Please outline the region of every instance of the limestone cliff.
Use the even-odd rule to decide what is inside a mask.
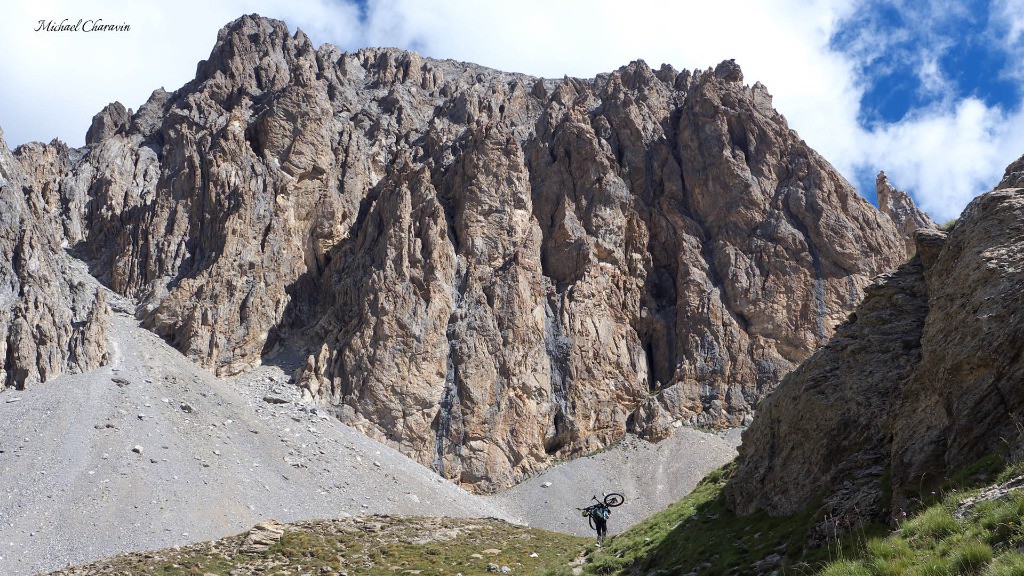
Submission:
[[[108,309],[101,293],[74,279],[55,212],[58,192],[52,187],[38,182],[49,183],[48,175],[32,172],[21,165],[9,151],[0,131],[0,387],[24,388],[53,378],[62,374],[91,369],[106,363],[108,359],[106,332]],[[38,161],[31,163],[42,171],[52,167],[67,150],[55,145],[60,153],[51,159],[35,157],[42,147],[30,145],[20,150],[23,158],[33,156]]]
[[[789,375],[762,404],[740,447],[739,469],[726,491],[734,510],[744,514],[760,509],[774,515],[794,514],[824,496],[820,512],[848,527],[867,520],[882,520],[905,509],[917,491],[993,452],[1020,459],[1021,413],[1024,408],[1023,316],[1019,300],[1024,286],[1024,189],[1018,188],[1020,160],[1009,167],[1000,188],[974,199],[948,234],[930,229],[917,231],[917,257],[867,289],[867,297],[830,342]]]
[[[309,359],[296,377],[311,399],[331,404],[340,417],[460,482],[485,491],[506,486],[552,461],[605,447],[631,430],[657,440],[676,422],[707,426],[739,425],[782,376],[811,353],[859,301],[871,277],[904,261],[907,252],[901,233],[788,127],[762,84],[746,85],[734,61],[703,71],[653,70],[640,61],[592,79],[545,80],[386,48],[344,53],[329,44],[316,48],[302,32],[291,34],[282,22],[247,15],[224,28],[194,80],[172,94],[159,89],[136,113],[114,103],[96,116],[83,151],[40,150],[39,185],[56,189],[61,225],[72,246],[115,291],[139,298],[142,322],[204,366],[222,375],[242,371],[282,344],[309,346]]]

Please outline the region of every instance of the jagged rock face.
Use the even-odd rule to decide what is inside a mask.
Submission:
[[[225,28],[194,81],[172,94],[159,91],[135,114],[113,105],[96,116],[87,149],[51,179],[62,192],[65,230],[104,280],[120,292],[141,298],[139,314],[147,325],[219,375],[250,367],[282,340],[306,339],[312,353],[296,377],[311,397],[331,403],[344,419],[458,481],[485,491],[506,486],[551,461],[604,447],[631,430],[657,440],[676,422],[713,426],[738,425],[784,374],[822,342],[858,301],[870,277],[903,261],[906,249],[897,229],[787,127],[763,85],[746,86],[734,61],[707,71],[652,70],[640,61],[591,80],[544,80],[383,48],[344,54],[328,44],[316,50],[301,32],[291,36],[282,22],[246,16]]]
[[[1024,338],[1024,320],[1019,303],[1024,284],[1024,188],[997,189],[972,201],[948,235],[934,230],[918,230],[917,257],[867,290],[867,296],[849,321],[838,328],[834,339],[788,376],[764,403],[742,440],[739,469],[727,488],[728,501],[741,515],[761,509],[776,516],[799,512],[823,495],[822,512],[847,527],[897,514],[919,490],[986,455],[1011,451],[1010,457],[1020,458],[1020,415],[1024,407],[1024,360],[1020,349]],[[1004,182],[1014,182],[1013,168],[1009,168]]]
[[[996,187],[996,189],[1024,187],[1024,155],[1010,164],[1004,172],[1004,176],[1000,182]]]
[[[929,295],[929,315],[921,338],[922,360],[903,395],[899,427],[894,431],[893,452],[894,501],[900,505],[911,480],[933,478],[946,470],[956,470],[993,451],[1005,449],[1007,440],[1016,451],[1021,439],[1020,414],[1024,406],[1024,318],[1019,301],[1024,289],[1024,189],[1002,189],[980,196],[965,209],[934,264],[925,272]]]
[[[876,178],[876,192],[880,211],[889,218],[903,235],[906,241],[906,247],[908,254],[913,254],[915,249],[914,233],[919,229],[937,229],[938,227],[927,214],[920,210],[907,193],[894,187],[884,172],[879,172]]]
[[[8,149],[0,131],[0,387],[24,388],[53,378],[62,374],[83,371],[105,364],[108,359],[106,332],[108,310],[102,293],[74,279],[63,249],[59,221],[54,215],[56,191],[51,188],[36,186],[37,181],[49,181],[44,175],[28,173]],[[45,159],[36,156],[45,152],[43,147],[31,145],[22,149],[22,158],[35,157],[33,164],[43,170],[60,163],[57,156]]]
[[[846,322],[837,328],[834,338],[783,379],[778,388],[763,401],[740,447],[740,468],[724,491],[737,514],[747,515],[761,508],[774,515],[789,515],[803,511],[824,493],[823,505],[831,521],[847,526],[850,519],[885,518],[888,513],[882,487],[891,468],[891,441],[899,404],[894,400],[921,360],[920,341],[928,306],[920,255],[891,273],[882,275],[867,289],[864,300]]]

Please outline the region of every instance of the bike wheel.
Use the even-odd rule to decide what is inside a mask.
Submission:
[[[619,493],[608,493],[604,498],[604,505],[611,507],[616,507],[620,505],[624,502],[624,496]]]
[[[593,516],[588,516],[589,524],[591,529],[596,531],[596,527]]]

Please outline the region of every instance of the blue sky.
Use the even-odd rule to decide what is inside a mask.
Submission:
[[[829,49],[845,56],[852,62],[861,94],[856,122],[866,130],[883,130],[892,126],[911,124],[920,118],[951,113],[960,102],[972,101],[1001,115],[1020,113],[1022,92],[1018,53],[1021,6],[1006,2],[980,1],[948,2],[864,2],[838,21],[829,41]],[[853,177],[864,195],[874,200],[869,184],[875,167],[884,168],[878,161],[861,164],[854,170]],[[1024,151],[1006,148],[999,156],[1009,161]],[[952,209],[947,209],[938,214],[945,218],[953,216]],[[918,189],[915,195],[926,195],[927,191]]]
[[[0,60],[5,89],[0,94],[0,123],[9,146],[56,137],[81,146],[92,115],[114,99],[136,109],[156,87],[177,88],[194,76],[196,63],[207,56],[221,26],[243,13],[259,12],[303,29],[316,43],[331,42],[346,50],[382,45],[412,49],[429,56],[470,61],[497,68],[549,77],[589,77],[641,58],[655,68],[665,61],[678,68],[706,68],[728,58],[737,58],[749,83],[761,80],[773,95],[775,106],[806,141],[828,159],[870,199],[874,199],[874,176],[884,169],[894,184],[909,191],[937,221],[955,217],[972,197],[997,184],[1006,165],[1024,153],[1024,0],[967,1],[739,0],[702,1],[520,0],[516,2],[464,0],[178,0],[174,2],[99,0],[17,1],[0,3],[0,49],[13,57]],[[105,35],[34,33],[38,19],[82,18],[131,23],[131,32]]]
[[[1004,46],[992,41],[998,22],[993,20],[995,3],[977,1],[936,6],[921,2],[868,4],[840,22],[831,38],[830,48],[854,58],[865,87],[859,119],[865,125],[899,122],[917,110],[945,104],[949,98],[974,96],[989,106],[1016,107],[1021,97],[1021,84],[1006,74],[1012,62]]]

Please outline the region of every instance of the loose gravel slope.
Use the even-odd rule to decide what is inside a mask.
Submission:
[[[441,480],[430,470],[301,403],[283,368],[269,364],[228,380],[218,379],[197,367],[155,335],[139,327],[129,312],[135,305],[107,291],[107,298],[115,312],[109,332],[114,358],[109,366],[80,375],[64,377],[26,391],[0,391],[0,558],[0,574],[15,576],[38,573],[127,551],[163,548],[236,534],[269,517],[285,521],[377,514],[496,518],[569,533],[586,533],[572,506],[582,506],[597,488],[625,492],[629,499],[613,520],[612,529],[622,529],[686,493],[703,473],[734,457],[734,442],[687,429],[658,446],[631,440],[602,454],[564,464],[495,497],[479,497]]]
[[[515,517],[524,518],[531,526],[582,536],[592,534],[587,520],[576,509],[592,504],[591,497],[595,495],[600,499],[603,493],[618,492],[625,496],[625,504],[613,509],[609,522],[609,532],[616,535],[689,494],[705,475],[734,458],[739,440],[739,429],[717,436],[682,426],[667,440],[654,444],[630,436],[617,446],[603,453],[575,460],[547,470],[535,477],[493,497],[491,501]]]

